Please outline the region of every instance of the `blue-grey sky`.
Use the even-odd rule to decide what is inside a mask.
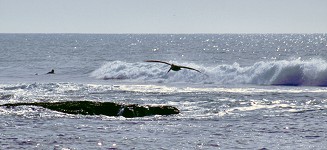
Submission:
[[[0,33],[327,33],[327,0],[0,0]]]

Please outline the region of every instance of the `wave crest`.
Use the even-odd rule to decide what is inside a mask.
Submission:
[[[100,79],[108,80],[109,79],[132,80],[163,82],[189,82],[194,83],[217,84],[246,84],[269,85],[314,86],[327,86],[327,64],[325,60],[320,59],[316,59],[304,61],[299,59],[287,60],[271,61],[267,62],[261,61],[249,66],[241,66],[240,64],[236,63],[230,65],[226,64],[218,65],[209,67],[207,66],[183,63],[182,65],[190,66],[196,68],[204,68],[200,70],[204,73],[200,73],[189,70],[183,70],[176,72],[167,73],[169,66],[162,64],[139,62],[141,63],[131,63],[119,61],[108,62],[91,73],[91,76]]]
[[[297,86],[301,85],[310,86],[327,86],[327,68],[326,61],[319,59],[304,61],[298,59],[296,60],[285,60],[269,62],[258,62],[253,66],[254,72],[250,83],[256,84],[273,85],[290,85]]]
[[[164,64],[148,63],[143,62],[139,63],[131,63],[119,61],[114,61],[112,62],[108,62],[106,63],[102,66],[91,73],[91,77],[95,77],[95,78],[107,80],[111,79],[116,80],[127,80],[125,79],[134,80],[152,81],[159,82],[173,82],[180,81],[189,82],[189,81],[196,82],[200,82],[199,77],[201,76],[198,72],[192,71],[182,70],[178,72],[172,73],[167,73],[167,70],[168,72],[170,66]]]

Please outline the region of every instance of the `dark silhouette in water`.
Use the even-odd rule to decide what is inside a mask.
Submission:
[[[51,70],[51,71],[46,74],[55,74],[54,71],[54,69]]]
[[[178,114],[179,110],[175,107],[171,106],[152,106],[148,105],[142,106],[135,104],[119,104],[111,102],[103,102],[83,101],[67,101],[63,102],[42,102],[26,103],[22,103],[4,104],[0,106],[4,106],[8,108],[13,107],[25,105],[32,106],[38,106],[43,107],[48,109],[65,113],[70,114],[93,115],[119,116],[123,116],[127,118],[138,117],[148,116],[155,115],[167,115]]]
[[[171,71],[169,70],[177,71],[181,70],[183,68],[193,70],[198,72],[201,73],[199,70],[189,67],[177,65],[170,63],[162,61],[154,60],[145,60],[145,62],[154,62],[163,63],[171,66],[167,73]]]

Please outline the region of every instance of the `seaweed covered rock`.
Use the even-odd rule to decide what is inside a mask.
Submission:
[[[27,103],[23,103],[5,104],[0,106],[12,107],[24,105],[37,106],[43,107],[48,109],[65,113],[70,114],[94,115],[119,116],[123,116],[129,118],[136,117],[140,117],[154,115],[165,115],[178,114],[179,110],[175,107],[171,106],[155,106],[147,105],[143,106],[135,104],[119,104],[111,102],[104,102],[82,101],[66,101],[64,102],[43,102]]]

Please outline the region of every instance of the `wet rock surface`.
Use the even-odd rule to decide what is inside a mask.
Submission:
[[[158,106],[144,105],[144,106],[136,104],[122,104],[110,102],[104,102],[82,101],[67,101],[65,102],[46,102],[24,103],[17,103],[0,105],[0,106],[4,106],[9,108],[11,107],[27,105],[32,106],[37,106],[46,108],[52,110],[69,114],[93,115],[119,116],[123,116],[127,118],[137,117],[141,117],[155,115],[167,115],[178,114],[179,110],[175,107],[171,106],[164,106],[166,105]]]

